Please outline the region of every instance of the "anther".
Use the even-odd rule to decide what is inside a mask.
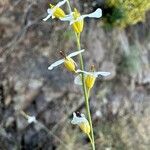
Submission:
[[[81,116],[80,112],[75,112],[77,117],[81,117]]]
[[[59,52],[62,57],[66,58],[66,55],[64,51],[61,51]]]
[[[91,65],[91,71],[95,72],[93,71],[95,71],[95,66],[93,65]]]

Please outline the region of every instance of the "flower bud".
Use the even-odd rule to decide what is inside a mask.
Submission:
[[[59,19],[59,18],[63,18],[65,15],[64,11],[60,8],[58,7],[54,10],[53,14],[53,18],[55,18],[55,17]],[[51,9],[54,8],[54,5],[50,4]]]
[[[96,77],[92,75],[88,75],[86,76],[85,77],[85,83],[87,88],[90,89],[93,87],[96,79]]]
[[[85,134],[89,134],[91,129],[90,130],[90,126],[88,120],[86,119],[84,114],[80,114],[79,112],[74,112],[73,114],[73,118],[71,122],[73,124],[77,124],[80,128]]]
[[[82,20],[74,22],[72,25],[73,30],[77,33],[81,33],[83,30],[84,22],[83,18]],[[80,17],[81,16],[77,9],[74,9],[73,16],[75,21],[78,17]]]
[[[75,68],[75,63],[73,59],[71,58],[65,58],[64,63],[65,68],[69,71],[71,72],[75,72],[75,70],[76,66]]]
[[[80,129],[86,134],[89,134],[90,132],[90,127],[89,122],[84,122],[80,124],[79,125]]]

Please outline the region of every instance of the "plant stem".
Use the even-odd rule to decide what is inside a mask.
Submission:
[[[72,12],[69,0],[67,0],[67,4],[69,9],[70,14]]]
[[[87,134],[89,138],[91,143],[93,143],[92,139],[90,134]]]
[[[82,87],[84,95],[86,107],[86,111],[87,113],[90,126],[91,130],[91,136],[89,133],[88,136],[92,145],[92,149],[95,150],[95,143],[93,129],[91,116],[89,104],[89,92],[90,92],[89,90],[87,91],[85,83],[85,77],[83,72],[82,75]],[[80,34],[76,34],[75,32],[77,44],[78,50],[81,50],[80,38]],[[84,70],[84,66],[83,57],[81,53],[79,55],[80,65],[80,69],[83,70]],[[70,4],[70,2],[71,1],[67,0],[67,4],[69,9],[70,14],[72,12]]]
[[[91,142],[93,150],[95,150],[95,145],[94,136],[92,122],[90,110],[89,103],[89,90],[87,91],[85,83],[85,77],[83,72],[82,75],[82,85],[85,101],[86,107],[86,111],[87,113],[90,126],[91,130],[91,134],[92,142]],[[84,66],[82,54],[80,52],[79,58],[80,62],[80,66],[81,70],[84,70]],[[80,38],[80,34],[77,35],[76,33],[76,37],[78,50],[81,50]]]

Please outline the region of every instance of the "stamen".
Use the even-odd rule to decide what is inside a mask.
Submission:
[[[75,112],[77,117],[82,117],[80,113],[81,112]]]
[[[91,65],[91,71],[94,72],[95,70],[95,66],[93,65]]]
[[[62,57],[65,58],[66,58],[66,55],[64,51],[61,51],[59,52]]]

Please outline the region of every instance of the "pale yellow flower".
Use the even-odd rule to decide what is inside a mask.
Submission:
[[[89,134],[91,129],[90,128],[89,122],[88,121],[85,117],[85,115],[78,112],[74,112],[73,114],[73,118],[71,122],[72,124],[77,125],[79,126],[82,131],[86,134]]]
[[[84,21],[83,19],[82,19],[78,21],[73,23],[72,26],[73,30],[77,33],[81,33],[83,31]],[[77,9],[74,9],[73,15],[74,19],[75,20],[81,16]]]
[[[91,72],[88,72],[80,70],[76,70],[76,73],[84,73],[85,75],[85,84],[88,89],[91,89],[93,87],[97,77],[100,76],[105,77],[111,74],[109,73],[111,72],[101,72],[103,71],[95,72],[94,68],[93,70],[92,68]],[[76,78],[75,76],[74,83],[78,85],[82,85],[82,81],[81,77],[82,79],[81,75],[78,75]]]
[[[76,9],[73,10],[75,11],[70,14],[65,16],[66,17],[60,18],[62,21],[69,21],[73,28],[76,33],[78,33],[82,32],[84,24],[84,18],[88,18],[86,17],[93,18],[100,18],[102,15],[102,11],[99,7],[97,10],[92,13],[83,15],[80,15],[79,11]]]
[[[85,51],[84,50],[83,48],[82,50],[78,51],[72,53],[67,56],[61,51],[60,52],[61,54],[64,58],[57,61],[52,64],[47,68],[50,70],[51,70],[56,67],[62,64],[64,64],[65,68],[69,71],[72,72],[76,72],[75,67],[76,69],[76,64],[74,60],[71,58],[73,57]]]
[[[50,4],[50,7],[52,8],[47,9],[47,13],[48,13],[47,17],[44,18],[43,21],[47,21],[48,19],[52,17],[52,18],[56,18],[55,17],[60,19],[61,18],[65,16],[65,13],[64,12],[60,7],[66,3],[68,1],[66,0],[62,0],[64,1],[59,1],[61,2],[57,3],[57,5],[53,6],[55,5]]]

